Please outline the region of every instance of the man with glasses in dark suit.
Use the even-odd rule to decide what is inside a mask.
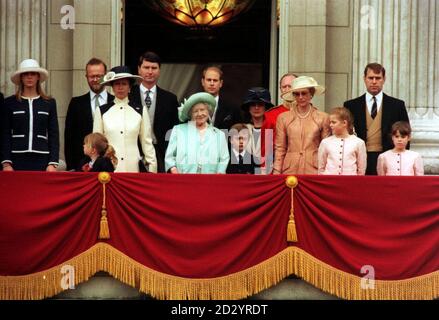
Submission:
[[[64,148],[67,170],[77,170],[80,163],[84,157],[83,150],[83,141],[85,136],[92,132],[93,128],[93,124],[94,112],[98,107],[114,100],[114,96],[110,94],[105,90],[105,86],[101,86],[101,80],[107,71],[107,66],[101,59],[93,58],[86,63],[86,72],[85,76],[90,90],[82,96],[74,97],[71,100],[68,109],[65,124]]]

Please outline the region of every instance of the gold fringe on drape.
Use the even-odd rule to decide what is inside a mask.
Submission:
[[[0,299],[41,299],[53,296],[63,291],[61,283],[63,275],[60,269],[66,265],[71,266],[74,271],[74,281],[75,285],[86,281],[98,271],[105,271],[120,281],[158,299],[210,299],[214,300],[231,299],[242,299],[260,292],[275,285],[289,275],[295,274],[320,289],[344,299],[412,299],[433,299],[439,297],[439,271],[426,275],[409,279],[394,281],[387,281],[375,280],[375,289],[361,289],[361,277],[341,271],[322,262],[297,247],[289,247],[271,258],[245,270],[222,277],[207,279],[195,279],[172,276],[150,269],[135,261],[106,243],[98,243],[87,251],[67,261],[62,265],[54,267],[43,272],[22,276],[0,276]]]

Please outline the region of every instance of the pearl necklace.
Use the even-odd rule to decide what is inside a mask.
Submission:
[[[303,115],[300,113],[298,108],[296,108],[296,111],[297,115],[300,119],[304,119],[307,118],[311,111],[311,106],[309,106],[308,111]]]

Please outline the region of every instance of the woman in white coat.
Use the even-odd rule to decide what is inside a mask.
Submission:
[[[128,99],[129,92],[134,83],[142,81],[142,77],[132,75],[127,66],[120,66],[114,68],[104,76],[102,84],[107,85],[111,85],[115,96],[114,102],[99,107],[95,112],[93,128],[93,132],[98,132],[104,134],[107,138],[109,142],[115,149],[118,162],[115,172],[140,172],[145,165],[148,172],[157,172],[157,164],[155,150],[152,143],[152,132],[150,120],[146,107],[132,103]],[[140,142],[141,149],[140,151],[138,141]]]

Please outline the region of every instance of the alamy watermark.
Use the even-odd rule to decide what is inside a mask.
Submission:
[[[375,270],[373,266],[369,265],[363,265],[360,270],[361,274],[365,274],[361,279],[361,283],[360,285],[361,289],[366,290],[375,289]]]
[[[363,5],[360,11],[361,15],[360,24],[361,29],[366,30],[375,30],[376,28],[377,22],[376,11],[374,7],[369,5]]]
[[[65,30],[71,29],[75,29],[75,10],[73,6],[69,5],[65,5],[61,7],[60,13],[65,15],[61,18],[60,24],[61,28]]]
[[[63,275],[61,279],[60,285],[63,290],[74,289],[75,289],[75,269],[73,266],[69,265],[63,265],[60,271]]]

